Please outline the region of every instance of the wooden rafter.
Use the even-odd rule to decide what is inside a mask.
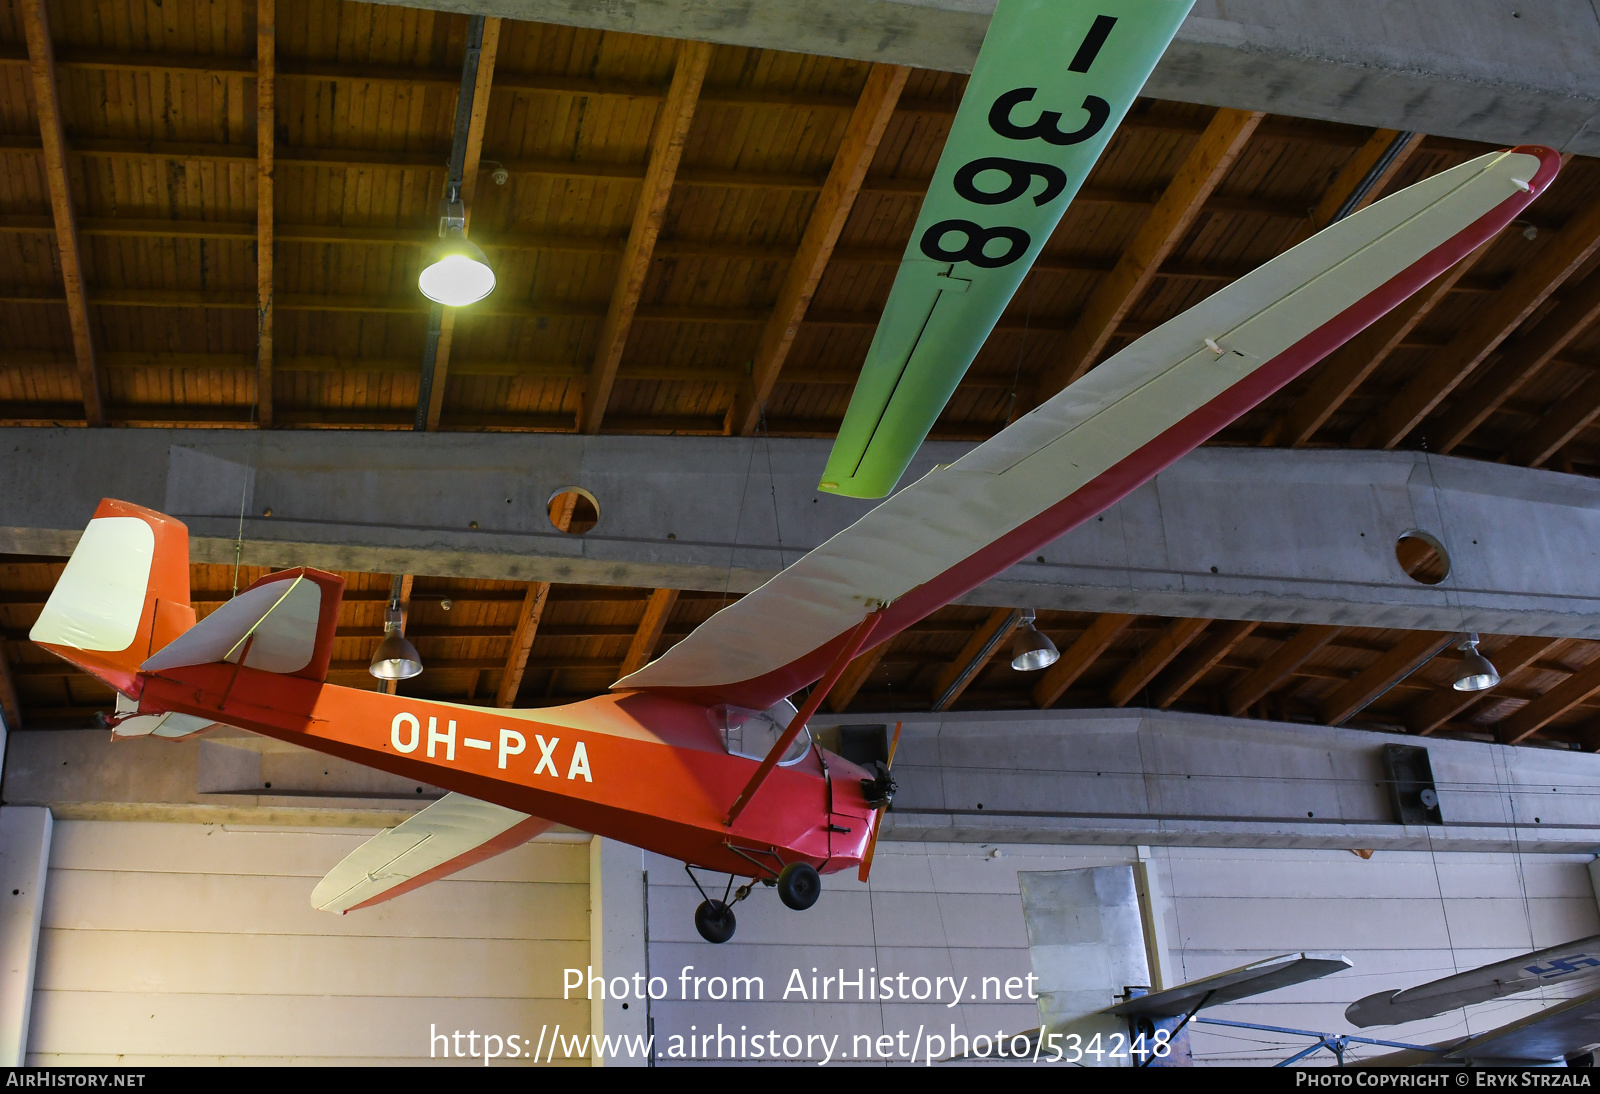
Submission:
[[[1044,674],[1034,687],[1032,693],[1034,705],[1041,709],[1049,709],[1067,690],[1111,645],[1136,620],[1137,616],[1117,613],[1106,613],[1097,616],[1085,631]]]
[[[1447,687],[1428,696],[1414,706],[1406,715],[1407,731],[1417,735],[1429,735],[1473,704],[1486,698],[1493,699],[1494,693],[1456,691]],[[1535,663],[1538,659],[1549,656],[1566,643],[1568,639],[1534,636],[1515,638],[1503,647],[1487,655],[1502,677],[1502,684],[1507,683],[1518,673]]]
[[[256,127],[257,133],[257,208],[256,231],[258,334],[256,370],[256,405],[257,421],[260,428],[271,428],[273,424],[274,218],[274,162],[276,122],[275,96],[276,74],[275,0],[257,0],[256,55],[257,101]]]
[[[850,663],[828,696],[829,709],[835,713],[844,711],[881,664],[892,643],[892,640],[880,643],[871,649],[860,654]]]
[[[7,730],[14,732],[23,729],[21,704],[6,655],[5,640],[0,640],[0,711]]]
[[[1342,215],[1347,216],[1361,210],[1382,196],[1383,190],[1422,146],[1425,135],[1379,128],[1343,167],[1313,210],[1303,235],[1308,236],[1330,225]]]
[[[1033,400],[1036,406],[1084,374],[1094,365],[1126,317],[1150,285],[1161,266],[1202,211],[1208,197],[1222,181],[1262,119],[1264,114],[1220,108],[1162,195],[1114,269],[1096,287],[1059,356],[1038,383]]]
[[[1516,744],[1542,729],[1572,709],[1600,692],[1600,659],[1581,668],[1566,679],[1500,722],[1496,728],[1501,743]]]
[[[44,0],[18,0],[27,40],[36,110],[38,114],[43,165],[53,213],[72,340],[87,425],[103,426],[105,419],[101,379],[96,364],[88,310],[87,292],[66,164],[66,145],[56,81],[54,55]]]
[[[1592,275],[1563,297],[1557,306],[1539,320],[1532,330],[1507,341],[1500,356],[1430,431],[1430,446],[1447,453],[1466,440],[1470,434],[1600,317],[1600,275]]]
[[[518,694],[543,613],[551,592],[551,584],[546,582],[532,582],[527,588],[496,691],[495,705],[504,708],[513,706]],[[560,497],[551,513],[552,522],[558,530],[565,532],[570,526],[578,498],[576,493],[568,492]]]
[[[514,705],[528,662],[529,656],[550,591],[550,583],[532,582],[528,587],[496,691],[495,705],[504,708]]]
[[[1259,623],[1252,621],[1229,621],[1219,625],[1215,633],[1198,647],[1188,653],[1160,682],[1153,695],[1154,705],[1160,709],[1167,709],[1208,672],[1220,663],[1242,641],[1252,633]]]
[[[1578,268],[1600,247],[1600,202],[1572,221],[1515,274],[1509,284],[1474,313],[1447,345],[1433,356],[1354,436],[1356,447],[1394,448],[1409,434]]]
[[[649,159],[630,231],[622,256],[579,414],[578,428],[585,434],[598,434],[634,317],[639,304],[712,51],[708,43],[682,41],[671,86],[656,120]]]
[[[480,169],[481,153],[491,96],[501,19],[496,17],[485,18],[464,152],[461,197],[466,224],[465,229],[470,235],[470,220]],[[440,332],[435,351],[431,378],[428,388],[427,431],[439,429],[449,372],[450,354],[457,308],[444,308],[440,323]]]
[[[907,67],[876,63],[871,70],[793,261],[789,267],[772,314],[765,327],[753,363],[750,386],[740,392],[729,412],[729,432],[747,436],[755,432],[761,413],[782,368],[872,162],[910,72]]]
[[[1310,387],[1267,429],[1262,444],[1303,447],[1372,372],[1411,336],[1420,322],[1447,297],[1491,246],[1486,243],[1317,365]]]
[[[1257,668],[1249,673],[1228,691],[1225,702],[1225,708],[1229,714],[1237,717],[1244,714],[1249,708],[1279,686],[1297,669],[1335,638],[1344,628],[1325,625],[1306,625],[1301,627]]]
[[[1509,454],[1512,462],[1530,467],[1540,467],[1600,416],[1600,374],[1590,378],[1560,402],[1513,442]]]
[[[932,711],[949,711],[965,690],[987,665],[995,652],[1007,641],[1023,619],[1021,611],[1009,608],[995,608],[981,625],[969,638],[955,658],[944,667],[936,681],[932,694]]]
[[[1123,707],[1177,657],[1212,621],[1207,618],[1179,618],[1168,625],[1158,637],[1112,684],[1109,694],[1112,707]]]
[[[1341,725],[1414,671],[1447,646],[1455,636],[1451,633],[1412,632],[1346,684],[1335,691],[1323,705],[1322,717],[1325,724],[1333,726]]]
[[[627,653],[618,674],[620,679],[643,667],[652,659],[679,593],[678,589],[654,589],[646,604],[640,624],[633,636]]]

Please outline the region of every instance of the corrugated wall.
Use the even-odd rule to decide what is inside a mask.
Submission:
[[[589,849],[586,843],[533,843],[382,906],[341,917],[312,910],[307,899],[317,879],[367,836],[358,832],[248,829],[180,824],[62,821],[54,826],[27,1063],[96,1065],[261,1063],[382,1064],[429,1058],[430,1027],[538,1039],[542,1027],[562,1024],[564,1036],[589,1032],[589,1004],[561,999],[561,968],[589,963]]]

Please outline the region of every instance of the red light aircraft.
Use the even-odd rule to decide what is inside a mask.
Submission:
[[[304,568],[268,576],[197,624],[189,596],[187,530],[173,519],[126,502],[102,501],[33,630],[32,640],[110,684],[122,696],[112,720],[117,734],[182,737],[227,724],[443,787],[451,794],[355,851],[317,886],[312,903],[339,913],[388,899],[516,845],[559,822],[735,877],[775,884],[789,907],[808,907],[819,892],[819,874],[855,867],[865,881],[879,822],[894,787],[885,768],[867,771],[810,744],[805,723],[853,656],[897,633],[1100,512],[1242,414],[1499,232],[1554,180],[1560,157],[1545,147],[1524,147],[1480,157],[1405,189],[1329,227],[1135,342],[967,455],[908,486],[597,699],[540,710],[477,708],[334,686],[325,682],[342,590],[339,577]],[[704,938],[724,942],[735,929],[726,896],[703,903],[695,918]],[[815,684],[798,712],[787,698]]]

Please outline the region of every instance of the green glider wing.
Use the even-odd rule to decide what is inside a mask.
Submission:
[[[823,491],[864,498],[884,497],[893,489],[1186,15],[1194,0],[1000,0],[897,275],[820,486]]]

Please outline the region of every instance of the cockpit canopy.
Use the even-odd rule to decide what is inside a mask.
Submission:
[[[785,698],[763,712],[725,703],[712,708],[710,714],[727,750],[730,754],[762,761],[798,713],[797,708]],[[778,762],[780,766],[791,766],[804,758],[812,744],[808,727],[803,727]]]

